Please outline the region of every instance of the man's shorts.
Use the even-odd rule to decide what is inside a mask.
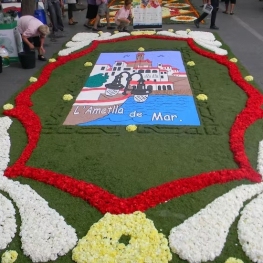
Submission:
[[[107,13],[109,13],[109,11],[108,7],[106,3],[101,3],[98,8],[98,15],[101,16],[106,16]]]
[[[229,2],[232,4],[236,4],[236,0],[225,0],[225,4],[229,4]]]

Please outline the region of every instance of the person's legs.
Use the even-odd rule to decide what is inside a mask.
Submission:
[[[98,28],[98,24],[101,18],[99,14],[97,14],[94,24],[93,29],[95,31],[96,31],[98,30],[97,26]]]
[[[222,13],[228,14],[229,2],[229,0],[225,0],[225,11]]]
[[[41,46],[40,37],[38,36],[32,38],[35,48],[38,50],[38,60],[45,61],[46,61],[46,57],[45,59],[43,52],[42,54],[40,47]]]
[[[75,25],[77,22],[74,21],[73,16],[73,12],[75,5],[76,4],[68,4],[68,15],[69,25]]]
[[[204,12],[205,13],[202,13],[200,17],[195,20],[194,21],[195,26],[198,28],[199,28],[199,24],[208,14]]]
[[[52,30],[53,32],[57,32],[58,31],[58,27],[56,13],[55,8],[53,4],[53,2],[49,1],[48,2],[48,10],[50,15],[50,19],[52,24]]]
[[[217,8],[214,8],[211,15],[211,21],[210,28],[213,29],[219,29],[215,24],[217,12]]]
[[[23,41],[23,49],[25,53],[32,51],[31,50],[27,44]],[[32,38],[28,38],[28,41],[31,43],[33,43],[33,39]]]
[[[236,3],[236,0],[231,0],[230,14],[233,15],[234,14],[233,9],[234,11],[234,7]]]
[[[62,11],[60,5],[58,1],[57,1],[53,3],[54,8],[57,20],[57,28],[62,31],[64,30],[64,27],[62,19]]]
[[[116,27],[111,26],[110,23],[110,19],[109,12],[106,13],[107,29],[113,29]]]

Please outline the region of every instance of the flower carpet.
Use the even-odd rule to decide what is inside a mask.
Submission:
[[[189,0],[158,0],[158,1],[162,8],[162,20],[163,24],[186,23],[192,23],[199,15],[199,13],[193,5]],[[117,11],[123,6],[124,2],[123,0],[113,0],[109,2],[109,10],[110,22],[114,24],[114,18]],[[148,1],[150,0],[140,0],[132,2],[136,5],[137,1],[140,5],[145,5],[145,8],[150,7],[151,3],[155,2],[154,0]],[[102,24],[106,24],[106,19],[104,18],[100,20]]]
[[[224,262],[228,263],[263,262],[263,189],[262,178],[263,170],[262,111],[263,96],[252,78],[226,46],[211,33],[187,30],[174,32],[170,31],[139,31],[128,33],[79,33],[72,38],[59,53],[49,60],[43,70],[30,78],[25,88],[6,103],[0,121],[0,252],[2,263],[21,262],[61,262],[65,263],[106,262],[191,262]],[[184,104],[184,97],[193,99],[199,122],[185,124],[181,113],[189,106]],[[145,115],[142,98],[150,101],[154,110],[153,116],[164,123],[148,123],[141,117]],[[181,99],[174,104],[174,117],[153,99],[162,96],[163,104],[173,96]],[[108,114],[113,123],[94,122],[94,115],[103,112]],[[92,125],[82,125],[79,120],[81,114],[87,116]],[[115,116],[122,118],[120,123],[114,125]],[[121,110],[133,113],[126,118]],[[65,123],[72,112],[71,124]],[[107,113],[105,107],[112,107]],[[157,111],[164,115],[154,115]],[[112,53],[115,59],[109,60]],[[81,112],[80,107],[86,110]]]

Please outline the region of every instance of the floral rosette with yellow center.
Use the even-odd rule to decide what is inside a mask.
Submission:
[[[140,212],[135,212],[132,214],[127,214],[113,215],[107,212],[105,216],[92,226],[86,236],[79,240],[78,245],[73,250],[72,259],[78,263],[95,262],[121,263],[128,262],[138,263],[141,262],[164,263],[170,261],[172,258],[167,240],[163,234],[158,232],[154,225],[153,221],[147,219],[144,213]],[[129,244],[125,245],[119,241],[123,235],[130,237]]]

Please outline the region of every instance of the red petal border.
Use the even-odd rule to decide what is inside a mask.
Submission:
[[[261,108],[263,101],[263,95],[251,85],[244,80],[236,64],[230,62],[226,56],[220,56],[201,49],[195,45],[193,39],[177,38],[153,35],[143,35],[141,36],[132,36],[116,39],[100,41],[95,41],[86,49],[70,55],[62,57],[58,57],[58,61],[46,65],[43,70],[37,82],[30,85],[17,96],[15,100],[15,109],[3,111],[5,115],[18,119],[22,124],[26,131],[28,142],[20,157],[14,164],[6,169],[5,176],[10,177],[24,176],[56,187],[74,196],[79,197],[86,201],[103,213],[109,212],[113,214],[127,213],[131,213],[135,211],[144,211],[166,201],[185,194],[195,192],[214,184],[221,184],[235,180],[247,179],[253,182],[261,182],[262,178],[251,166],[245,152],[244,141],[245,130],[257,120],[263,117],[263,111]],[[110,43],[136,39],[138,38],[145,38],[174,41],[178,40],[187,42],[190,48],[197,53],[208,58],[212,59],[228,68],[230,77],[248,96],[246,106],[236,118],[234,123],[230,131],[230,148],[240,169],[226,169],[204,173],[187,178],[175,180],[149,189],[135,196],[127,198],[120,198],[93,184],[45,169],[29,167],[25,165],[37,145],[39,139],[42,127],[40,119],[30,108],[33,104],[31,101],[31,95],[43,86],[48,80],[53,70],[71,60],[76,59],[85,55],[97,48],[100,43]]]

